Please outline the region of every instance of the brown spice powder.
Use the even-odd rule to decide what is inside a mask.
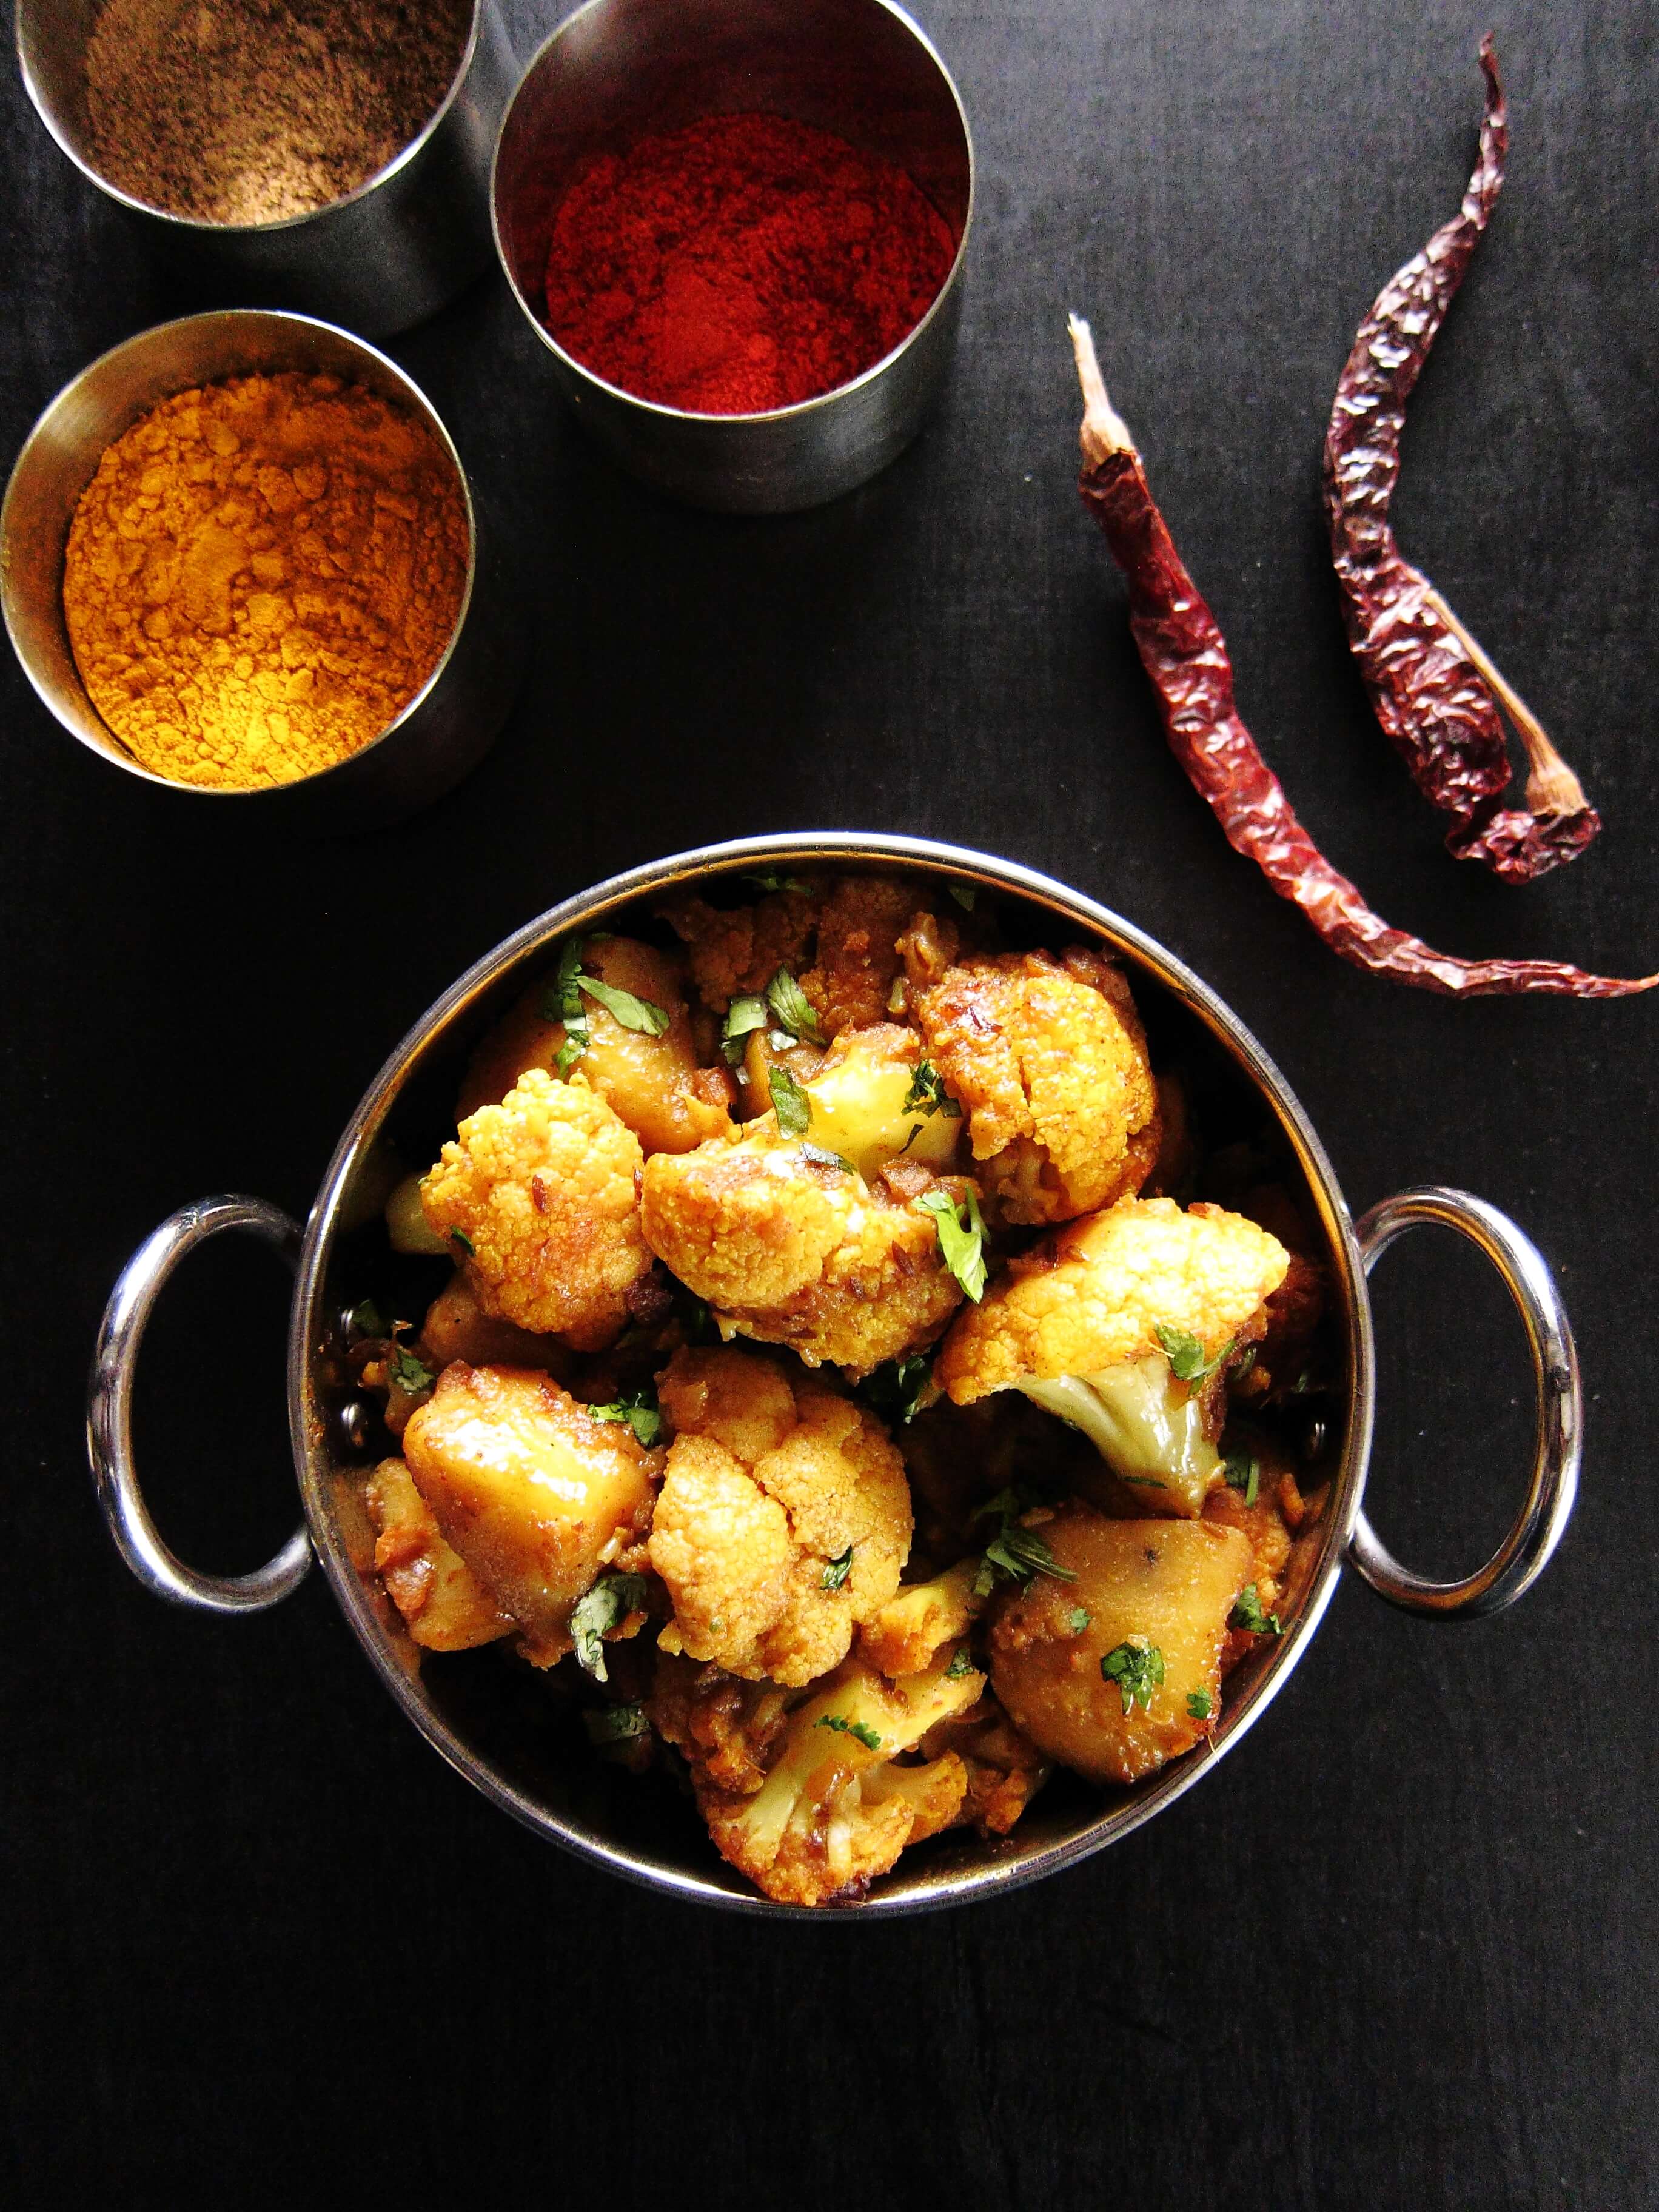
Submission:
[[[101,175],[133,197],[171,214],[234,225],[271,222],[307,213],[349,193],[387,164],[416,136],[442,100],[459,66],[472,15],[471,0],[106,0],[87,48],[85,71],[91,160]]]
[[[379,735],[425,682],[446,649],[459,611],[471,550],[464,496],[453,464],[424,425],[400,407],[330,375],[254,374],[176,395],[154,410],[108,448],[77,507],[66,548],[64,603],[71,649],[91,700],[112,731],[144,767],[173,781],[219,788],[284,783],[337,763]]]

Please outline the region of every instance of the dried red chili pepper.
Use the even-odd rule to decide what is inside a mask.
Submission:
[[[1455,857],[1479,860],[1505,880],[1528,881],[1577,856],[1601,827],[1578,782],[1533,715],[1426,577],[1401,556],[1389,518],[1407,400],[1487,224],[1503,182],[1508,119],[1491,34],[1479,50],[1487,91],[1477,161],[1459,211],[1389,283],[1362,325],[1339,382],[1324,447],[1325,494],[1333,551],[1351,642],[1379,721],[1426,798],[1457,819],[1445,842]],[[1531,763],[1524,809],[1500,805],[1511,776],[1500,702],[1524,742]]]
[[[1105,392],[1088,326],[1074,316],[1071,326],[1085,401],[1079,489],[1129,584],[1132,633],[1155,690],[1171,749],[1218,819],[1235,849],[1257,863],[1278,894],[1297,903],[1328,944],[1352,963],[1428,990],[1459,996],[1533,993],[1591,998],[1619,997],[1652,988],[1659,977],[1610,980],[1564,963],[1533,959],[1468,960],[1443,954],[1387,924],[1317,849],[1235,709],[1231,661],[1218,625],[1191,580],[1152,497],[1139,455]]]

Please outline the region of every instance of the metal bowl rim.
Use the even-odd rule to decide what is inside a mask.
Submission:
[[[235,307],[209,309],[150,326],[111,346],[77,372],[51,399],[28,430],[11,468],[0,507],[0,611],[12,648],[36,696],[62,728],[106,763],[161,788],[215,802],[261,802],[301,788],[317,788],[331,777],[342,775],[399,732],[429,697],[453,659],[472,606],[478,568],[478,521],[468,474],[442,416],[410,373],[362,336],[295,310]],[[9,568],[13,490],[22,465],[50,421],[106,363],[174,331],[199,324],[285,324],[321,331],[371,360],[413,399],[418,417],[434,430],[457,476],[465,504],[469,540],[467,571],[461,599],[445,649],[422,686],[380,734],[340,762],[277,785],[243,787],[195,786],[159,775],[125,751],[106,751],[63,717],[39,679],[13,623]],[[230,368],[204,383],[261,372]],[[121,740],[110,730],[112,744],[121,748]],[[118,431],[103,449],[124,434]]]
[[[506,973],[579,923],[649,893],[759,862],[900,862],[1042,902],[1130,951],[1223,1044],[1276,1109],[1297,1152],[1340,1263],[1348,1344],[1348,1405],[1340,1465],[1334,1475],[1322,1551],[1297,1619],[1224,1718],[1221,1733],[1071,1834],[1019,1857],[915,1879],[890,1896],[877,1889],[851,1917],[878,1920],[1003,1894],[1076,1863],[1144,1824],[1206,1775],[1284,1687],[1313,1638],[1334,1589],[1363,1496],[1374,1418],[1374,1339],[1364,1272],[1350,1214],[1329,1161],[1295,1094],[1249,1030],[1190,969],[1142,931],[1085,895],[1022,865],[934,841],[891,835],[832,831],[767,835],[699,848],[629,870],[567,898],[514,932],[468,969],[404,1036],[369,1086],[337,1146],[307,1224],[296,1273],[288,1356],[288,1407],[296,1474],[313,1543],[343,1612],[403,1712],[449,1764],[501,1809],[585,1859],[651,1890],[763,1917],[843,1921],[849,1916],[783,1905],[640,1856],[535,1802],[457,1736],[398,1662],[339,1536],[317,1456],[324,1416],[311,1390],[311,1345],[329,1321],[320,1304],[339,1201],[350,1174],[422,1052],[449,1020]]]
[[[59,149],[88,182],[125,210],[185,234],[205,239],[242,239],[278,234],[291,231],[360,202],[408,165],[433,136],[453,103],[474,59],[486,0],[473,0],[471,26],[459,63],[442,99],[417,134],[386,164],[346,194],[292,216],[253,223],[229,223],[180,215],[138,198],[105,178],[63,135],[29,68],[23,50],[21,30],[23,0],[17,0],[14,13],[14,45],[22,80],[36,113]]]
[[[869,0],[902,24],[933,63],[955,107],[967,159],[968,199],[957,252],[931,303],[920,319],[887,354],[854,377],[829,391],[780,409],[737,414],[713,413],[675,408],[647,398],[611,382],[566,350],[526,300],[510,263],[501,236],[498,173],[501,148],[520,98],[551,50],[575,22],[606,0],[586,0],[546,35],[526,67],[502,114],[491,158],[489,192],[490,227],[497,262],[517,304],[544,346],[574,375],[598,392],[653,416],[677,423],[749,425],[791,422],[805,418],[874,382],[920,340],[946,307],[961,277],[976,206],[976,161],[971,130],[962,95],[944,59],[920,25],[896,0]]]

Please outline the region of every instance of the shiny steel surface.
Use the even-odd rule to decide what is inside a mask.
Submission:
[[[1535,1455],[1528,1493],[1507,1536],[1489,1561],[1474,1574],[1448,1583],[1434,1582],[1401,1565],[1376,1535],[1363,1510],[1356,1517],[1348,1555],[1354,1567],[1378,1594],[1407,1610],[1434,1616],[1473,1618],[1500,1610],[1526,1591],[1547,1565],[1565,1531],[1575,1503],[1582,1453],[1583,1407],[1580,1374],[1570,1322],[1553,1275],[1539,1250],[1510,1219],[1487,1202],[1468,1193],[1440,1187],[1420,1187],[1404,1191],[1371,1208],[1357,1226],[1366,1276],[1394,1242],[1413,1227],[1431,1224],[1454,1230],[1475,1243],[1499,1272],[1522,1318],[1534,1367],[1535,1395]]]
[[[1267,1708],[1307,1650],[1362,1522],[1361,1505],[1374,1419],[1374,1343],[1364,1252],[1328,1160],[1293,1094],[1259,1043],[1198,976],[1128,922],[1048,878],[983,854],[918,839],[833,832],[753,838],[673,857],[601,884],[538,917],[468,971],[401,1041],[368,1089],[339,1143],[304,1235],[289,1347],[289,1420],[300,1486],[313,1539],[343,1611],[402,1711],[457,1771],[523,1823],[624,1877],[690,1899],[770,1917],[815,1916],[762,1899],[716,1860],[705,1839],[641,1838],[622,1814],[602,1814],[562,1771],[530,1769],[439,1701],[364,1575],[342,1504],[362,1468],[351,1456],[321,1369],[334,1319],[352,1287],[333,1273],[341,1236],[374,1212],[386,1186],[376,1145],[398,1098],[437,1063],[453,1062],[480,1024],[522,988],[525,970],[569,932],[603,927],[630,902],[755,868],[837,864],[895,872],[918,869],[1028,904],[1116,953],[1139,985],[1161,988],[1219,1043],[1272,1113],[1301,1169],[1324,1237],[1336,1314],[1349,1368],[1342,1434],[1328,1463],[1333,1488],[1307,1592],[1277,1643],[1234,1673],[1216,1736],[1137,1790],[1101,1794],[1083,1814],[1035,1808],[1012,1837],[995,1843],[951,1835],[878,1882],[857,1916],[877,1918],[1000,1893],[1088,1856],[1137,1828],[1206,1775]],[[1371,1215],[1371,1254],[1431,1202],[1460,1226],[1491,1237],[1557,1334],[1540,1324],[1539,1344],[1567,1343],[1564,1319],[1521,1260],[1533,1248],[1501,1214],[1460,1194],[1411,1193]],[[1570,1510],[1577,1430],[1569,1423],[1554,1432],[1572,1459],[1552,1457],[1543,1477],[1549,1541],[1532,1541],[1525,1573],[1486,1604],[1506,1603],[1543,1565]]]
[[[227,226],[173,215],[134,198],[100,175],[91,156],[85,111],[84,53],[103,0],[16,0],[15,36],[24,83],[48,131],[86,179],[125,210],[150,246],[196,273],[215,292],[337,319],[373,336],[400,331],[434,313],[486,267],[491,255],[487,184],[495,132],[515,76],[513,55],[495,0],[475,0],[471,27],[459,67],[446,99],[415,139],[387,166],[343,198],[310,213],[270,223]]]
[[[522,662],[516,602],[494,533],[477,508],[447,429],[416,385],[388,357],[348,333],[308,318],[252,308],[202,313],[157,326],[118,345],[89,365],[60,392],[34,425],[15,464],[0,513],[0,605],[13,646],[36,692],[66,730],[118,767],[198,805],[246,811],[307,831],[332,833],[395,820],[428,803],[462,779],[493,743],[516,695]],[[161,399],[200,383],[236,374],[287,369],[333,372],[407,409],[424,423],[453,465],[466,505],[472,554],[457,625],[447,650],[423,687],[380,738],[330,769],[283,786],[227,791],[177,785],[140,765],[113,736],[84,691],[70,645],[61,603],[64,549],[76,504],[107,446]]]
[[[516,297],[545,348],[557,386],[595,438],[629,471],[664,491],[703,507],[741,512],[783,512],[817,505],[851,489],[887,465],[916,434],[941,386],[954,348],[974,198],[974,154],[961,99],[941,59],[915,22],[886,0],[589,0],[548,38],[529,66],[502,123],[490,188],[496,250]],[[542,319],[548,216],[573,172],[593,155],[714,112],[772,111],[825,130],[905,167],[960,235],[957,254],[939,296],[921,322],[886,359],[832,393],[769,414],[725,416],[691,414],[640,399],[603,380],[562,349]]]
[[[170,1217],[146,1241],[124,1268],[106,1306],[88,1391],[88,1448],[100,1504],[115,1541],[132,1573],[156,1595],[183,1606],[225,1614],[266,1610],[290,1594],[309,1571],[313,1553],[303,1523],[276,1557],[257,1571],[239,1577],[207,1575],[186,1566],[175,1557],[157,1532],[143,1500],[133,1455],[131,1422],[131,1396],[140,1346],[155,1302],[176,1267],[198,1245],[224,1231],[250,1232],[272,1246],[293,1270],[302,1243],[300,1226],[282,1211],[258,1199],[228,1195],[200,1200]]]

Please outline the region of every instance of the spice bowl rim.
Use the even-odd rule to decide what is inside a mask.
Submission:
[[[0,501],[0,611],[12,648],[34,692],[61,726],[99,757],[149,783],[205,801],[270,801],[281,794],[316,788],[367,759],[401,732],[426,704],[452,663],[474,604],[479,567],[479,520],[468,473],[439,410],[410,374],[370,341],[336,324],[288,308],[224,307],[207,309],[148,326],[97,355],[64,385],[35,419],[16,455]],[[161,775],[137,760],[106,722],[87,691],[64,624],[66,655],[90,717],[106,733],[104,744],[67,715],[21,638],[15,609],[13,545],[17,529],[13,501],[38,451],[46,448],[58,423],[73,416],[82,392],[118,360],[164,349],[166,341],[201,325],[270,326],[274,325],[323,333],[327,343],[371,362],[434,437],[459,487],[468,530],[467,566],[460,601],[442,651],[423,683],[380,732],[340,761],[275,784],[226,786],[191,783]],[[105,453],[145,415],[185,391],[248,374],[283,373],[282,368],[252,368],[239,364],[192,377],[149,400],[106,435],[76,495],[76,506],[94,478]],[[56,565],[56,602],[60,623],[68,528]]]
[[[1346,1409],[1316,1557],[1281,1638],[1235,1672],[1216,1735],[1145,1782],[1042,1838],[1040,1810],[1029,1830],[991,1844],[950,1836],[930,1844],[923,1863],[880,1877],[856,1917],[882,1919],[1004,1893],[1077,1863],[1142,1826],[1205,1778],[1282,1690],[1314,1638],[1346,1562],[1393,1601],[1434,1619],[1495,1611],[1531,1586],[1558,1545],[1574,1503],[1582,1407],[1570,1329],[1547,1266],[1513,1223],[1467,1193],[1402,1192],[1355,1224],[1322,1144],[1288,1084],[1245,1024],[1194,971],[1149,935],[1085,894],[1017,863],[928,840],[870,833],[811,831],[746,838],[694,849],[627,872],[572,896],[525,925],[469,969],[408,1031],[364,1093],[334,1152],[305,1231],[259,1200],[208,1200],[163,1224],[130,1262],[110,1302],[94,1366],[88,1407],[88,1450],[111,1533],[135,1574],[159,1595],[221,1613],[263,1609],[298,1584],[315,1550],[355,1635],[404,1714],[452,1766],[504,1812],[582,1857],[657,1892],[775,1919],[827,1917],[756,1894],[708,1850],[697,1863],[635,1846],[538,1799],[441,1713],[410,1661],[413,1647],[387,1624],[342,1528],[332,1487],[367,1468],[337,1466],[337,1412],[316,1372],[336,1325],[330,1259],[358,1178],[397,1100],[421,1070],[458,1054],[469,1016],[509,996],[507,986],[562,938],[642,900],[771,866],[870,866],[894,872],[926,872],[1080,927],[1200,1023],[1268,1108],[1296,1158],[1323,1236],[1346,1358]],[[1532,1492],[1504,1546],[1484,1570],[1455,1583],[1435,1584],[1400,1568],[1375,1537],[1362,1511],[1376,1398],[1374,1334],[1365,1276],[1372,1261],[1402,1229],[1425,1219],[1462,1229],[1494,1260],[1527,1325],[1540,1411]],[[182,1254],[220,1228],[250,1229],[288,1250],[297,1268],[288,1350],[288,1415],[306,1522],[283,1553],[253,1577],[203,1577],[173,1559],[149,1520],[131,1462],[128,1406],[139,1340],[155,1294]]]
[[[251,239],[291,232],[369,197],[414,160],[437,131],[457,97],[472,64],[488,0],[471,0],[471,21],[460,57],[443,95],[418,131],[386,162],[346,192],[295,215],[254,222],[235,222],[184,215],[136,196],[107,179],[68,137],[30,66],[22,36],[23,17],[30,0],[15,0],[13,43],[22,81],[34,111],[58,148],[88,181],[128,212],[176,228],[180,234],[210,239]]]
[[[943,58],[922,27],[897,0],[863,0],[865,3],[899,21],[932,62],[951,100],[960,128],[966,165],[967,194],[960,234],[951,262],[926,310],[889,351],[855,375],[821,392],[779,408],[738,412],[720,412],[681,408],[648,398],[605,378],[565,348],[524,293],[503,237],[499,177],[502,151],[520,100],[556,46],[581,18],[607,5],[609,0],[585,0],[547,33],[525,67],[501,119],[490,166],[489,202],[491,233],[498,264],[518,306],[542,343],[567,370],[610,398],[674,424],[738,426],[795,422],[847,399],[879,379],[923,339],[939,318],[948,312],[961,281],[977,203],[977,162],[971,127],[959,88]]]

